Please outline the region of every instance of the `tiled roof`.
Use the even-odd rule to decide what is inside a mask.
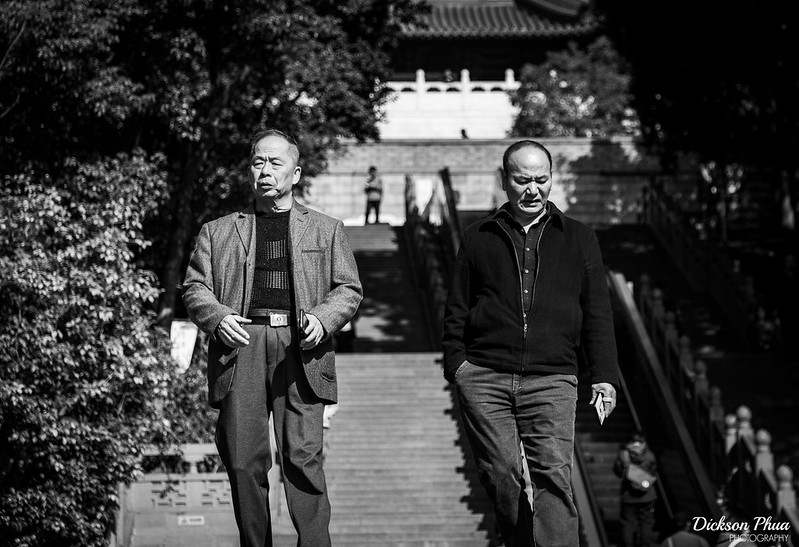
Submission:
[[[593,30],[595,26],[594,20],[586,13],[580,14],[584,0],[521,0],[517,3],[512,0],[492,0],[477,2],[466,0],[454,1],[430,0],[432,11],[424,19],[424,23],[404,30],[403,34],[409,37],[422,38],[539,37],[577,36]]]

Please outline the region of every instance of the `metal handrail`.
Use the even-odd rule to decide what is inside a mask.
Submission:
[[[663,371],[657,354],[623,275],[617,272],[609,272],[611,292],[621,305],[623,318],[631,332],[636,349],[641,359],[642,368],[651,386],[661,412],[666,415],[665,423],[669,426],[669,434],[680,448],[680,454],[690,474],[690,481],[694,485],[698,500],[710,516],[715,519],[720,518],[722,513],[716,498],[715,488],[706,471],[704,465],[684,423],[677,404],[671,391],[664,388],[669,384]]]

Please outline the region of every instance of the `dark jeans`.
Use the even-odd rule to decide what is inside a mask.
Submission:
[[[523,374],[500,372],[466,362],[455,374],[461,413],[466,432],[477,464],[479,477],[493,504],[499,529],[506,547],[534,546],[549,547],[578,545],[578,517],[571,490],[571,477],[577,392],[577,378],[572,374]],[[531,477],[533,494],[532,511],[523,485],[520,440],[523,445]]]
[[[374,210],[375,215],[375,219],[374,223],[379,223],[380,206],[381,202],[372,200],[367,200],[366,205],[365,220],[365,224],[369,224],[369,221],[368,221],[371,210]]]
[[[243,326],[250,336],[249,345],[239,349],[232,388],[222,403],[217,425],[216,443],[230,480],[235,514],[242,546],[259,547],[272,545],[267,473],[272,465],[269,428],[269,411],[273,413],[277,453],[280,457],[289,512],[299,537],[298,545],[312,547],[332,545],[329,534],[330,507],[322,465],[323,427],[323,403],[316,398],[307,382],[296,343],[292,344],[292,328],[251,324]]]
[[[623,543],[623,547],[649,546],[653,544],[656,539],[654,534],[655,518],[655,501],[650,502],[636,503],[622,503],[620,519],[622,528]]]

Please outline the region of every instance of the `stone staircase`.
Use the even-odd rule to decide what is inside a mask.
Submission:
[[[403,228],[380,224],[345,228],[358,265],[365,296],[357,315],[355,353],[337,355],[340,406],[327,431],[325,465],[332,507],[331,530],[334,545],[367,545],[445,547],[487,546],[493,538],[493,517],[473,466],[468,448],[453,414],[453,395],[443,378],[439,353],[433,353],[420,293],[405,250]]]
[[[340,406],[328,430],[326,468],[332,508],[331,532],[334,545],[437,546],[487,546],[493,531],[493,519],[452,413],[453,404],[451,392],[442,376],[437,353],[385,353],[381,354],[351,354],[339,356],[337,365],[340,387]]]
[[[346,231],[357,262],[365,296],[356,317],[354,352],[359,353],[404,352],[424,352],[433,349],[431,342],[421,294],[415,283],[415,273],[411,270],[404,242],[403,227],[394,227],[387,224],[371,224],[367,226],[347,226]]]

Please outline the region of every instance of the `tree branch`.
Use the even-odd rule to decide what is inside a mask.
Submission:
[[[0,115],[0,119],[4,118],[19,102],[20,98],[21,97],[18,93],[15,99],[12,104],[5,109]]]
[[[24,31],[26,26],[26,22],[23,22],[21,27],[19,31],[10,44],[6,50],[0,63],[0,74],[1,76],[8,61],[9,56],[15,45],[20,38]]]

